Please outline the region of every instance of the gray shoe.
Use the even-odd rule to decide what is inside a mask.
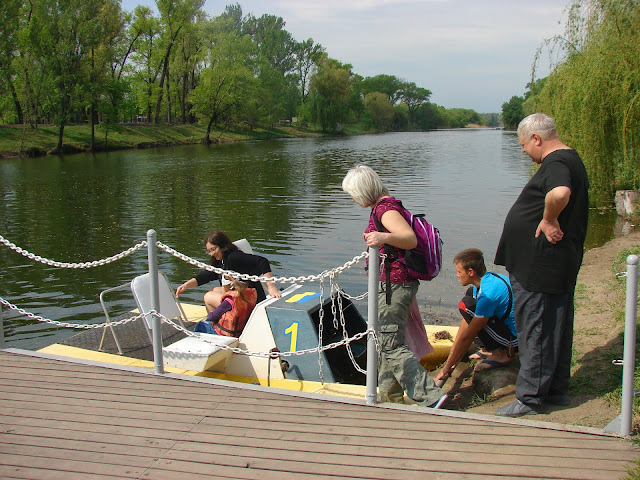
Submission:
[[[534,408],[523,403],[519,400],[515,400],[515,401],[501,408],[496,411],[496,415],[500,416],[511,417],[518,417],[526,415],[533,415],[538,413]]]
[[[566,406],[570,405],[570,400],[567,394],[551,394],[546,397],[545,402],[548,403],[559,406]]]

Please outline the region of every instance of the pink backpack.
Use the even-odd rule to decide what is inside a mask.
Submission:
[[[426,221],[424,214],[413,215],[403,207],[401,201],[391,197],[381,201],[378,205],[384,202],[395,202],[402,207],[402,215],[413,230],[419,242],[414,249],[405,251],[405,258],[397,258],[393,247],[385,245],[385,252],[387,256],[385,260],[387,277],[390,273],[389,264],[397,260],[406,264],[408,276],[412,279],[423,280],[431,280],[439,274],[442,263],[442,247],[443,243],[438,229]],[[385,231],[374,210],[372,213],[375,225],[378,231]]]

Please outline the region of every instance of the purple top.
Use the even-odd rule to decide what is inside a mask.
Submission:
[[[391,200],[395,200],[395,197],[388,197],[382,202],[378,202],[372,210],[372,214],[375,212],[380,223],[382,215],[389,210],[397,210],[402,216],[403,207],[396,202]],[[406,267],[404,263],[399,261],[393,261],[391,265],[390,279],[391,283],[404,283],[412,281],[408,277]],[[381,280],[385,278],[386,273],[383,260],[384,250],[384,245],[380,247]],[[364,233],[368,233],[373,231],[377,231],[374,221],[373,216],[370,216],[368,225]],[[404,258],[404,250],[396,247],[392,247],[395,251],[398,258]],[[389,231],[385,228],[385,232]]]

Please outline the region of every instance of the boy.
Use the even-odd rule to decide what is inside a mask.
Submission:
[[[482,360],[476,366],[476,370],[485,370],[508,365],[517,346],[517,340],[513,304],[513,294],[507,276],[486,271],[483,254],[479,249],[470,248],[460,252],[453,258],[458,278],[462,286],[470,286],[460,303],[459,308],[463,318],[448,358],[436,379],[437,386],[444,384],[455,368],[456,364],[465,356],[476,336],[480,339],[484,348],[469,358]]]

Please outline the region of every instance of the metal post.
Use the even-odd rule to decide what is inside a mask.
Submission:
[[[5,346],[4,329],[3,316],[2,309],[2,305],[0,305],[0,348],[4,348]]]
[[[157,312],[160,312],[160,301],[159,296],[158,273],[157,251],[156,238],[156,230],[150,229],[147,233],[148,258],[150,281],[150,290],[151,308]],[[155,314],[151,320],[152,324],[152,340],[154,356],[155,370],[157,374],[164,374],[163,361],[161,322],[158,316]]]
[[[379,268],[379,247],[370,247],[369,252],[368,275],[368,328],[373,330],[377,335],[378,329],[378,298],[380,271]],[[366,387],[366,403],[369,405],[375,405],[377,401],[377,366],[378,358],[375,339],[373,335],[369,333],[367,343],[367,364]]]
[[[622,400],[620,434],[626,436],[630,435],[632,431],[632,410],[634,394],[635,347],[636,339],[637,301],[638,289],[638,266],[639,258],[635,255],[630,255],[627,257],[626,290],[625,329],[624,342],[623,365]]]

